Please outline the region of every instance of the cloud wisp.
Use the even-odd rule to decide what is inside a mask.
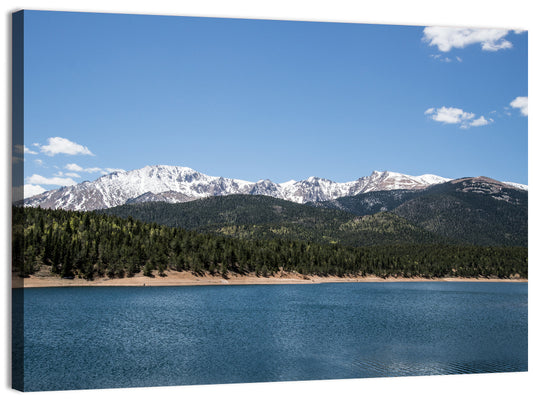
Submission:
[[[72,172],[78,172],[95,173],[106,174],[114,172],[124,172],[124,170],[123,169],[113,168],[104,168],[96,167],[84,168],[75,163],[70,163],[65,166],[65,170],[66,169]]]
[[[510,104],[511,107],[519,109],[522,115],[524,116],[528,116],[528,97],[521,97],[519,96],[514,99]]]
[[[493,121],[492,119],[487,120],[484,116],[482,116],[478,118],[473,120],[470,124],[470,126],[474,127],[483,126],[487,125]]]
[[[489,29],[467,28],[439,27],[426,27],[423,32],[423,36],[422,40],[431,46],[435,46],[442,52],[447,52],[455,48],[463,48],[475,44],[480,44],[483,51],[497,51],[512,48],[512,43],[505,38],[510,32],[518,33],[522,32],[503,29]]]
[[[62,177],[66,176],[74,178],[81,178],[81,176],[77,173],[71,172],[67,172],[65,173],[61,171],[58,172],[53,175],[57,177]]]
[[[447,63],[456,62],[461,62],[463,61],[462,58],[457,56],[455,57],[449,58],[451,57],[443,57],[442,54],[430,54],[430,57],[438,61]]]
[[[44,185],[51,185],[66,186],[70,186],[78,183],[69,177],[56,177],[48,178],[37,174],[33,174],[32,176],[26,178],[27,184]]]
[[[75,155],[88,155],[95,156],[87,147],[71,141],[68,139],[60,137],[52,137],[48,139],[48,144],[40,146],[42,152],[49,156],[54,156],[58,154]]]
[[[30,149],[24,145],[23,148],[24,155],[25,154],[30,154],[34,155],[38,154],[37,152]]]
[[[488,125],[494,121],[491,118],[487,119],[483,116],[476,118],[475,113],[467,112],[459,108],[449,107],[443,107],[437,108],[430,108],[425,111],[424,114],[429,116],[432,120],[446,124],[459,124],[461,129],[466,129],[470,127],[476,127]]]

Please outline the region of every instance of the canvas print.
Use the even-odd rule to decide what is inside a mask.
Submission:
[[[528,188],[527,169],[527,32],[519,29],[387,25],[39,11],[20,11],[13,14],[13,296],[13,389],[35,391],[514,372],[527,371]]]

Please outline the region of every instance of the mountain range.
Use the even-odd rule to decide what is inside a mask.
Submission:
[[[90,279],[95,275],[113,277],[143,273],[148,276],[156,266],[161,274],[166,270],[190,270],[199,275],[206,273],[225,276],[228,272],[268,276],[281,270],[320,275],[371,274],[384,277],[391,275],[436,277],[453,276],[496,276],[502,278],[527,276],[528,212],[527,186],[497,181],[486,177],[466,177],[452,180],[432,175],[412,176],[389,172],[376,172],[348,183],[339,183],[315,177],[278,184],[265,180],[255,182],[208,176],[188,168],[165,166],[150,166],[138,170],[110,174],[93,181],[46,192],[25,201],[26,208],[15,207],[13,216],[21,228],[14,229],[14,248],[24,248],[19,253],[22,275],[30,275],[43,264],[51,267],[54,273],[69,277],[75,274]]]
[[[527,224],[528,192],[488,178],[477,177],[453,180],[429,186],[423,189],[376,191],[324,201],[302,204],[262,195],[242,195],[214,196],[184,203],[146,202],[131,203],[99,211],[124,218],[131,217],[138,220],[207,233],[227,235],[237,238],[261,240],[279,238],[283,239],[315,242],[324,244],[335,243],[352,246],[413,244],[461,244],[491,246],[527,246]]]
[[[372,215],[385,212],[390,212],[425,230],[446,238],[469,244],[486,245],[527,246],[528,192],[508,184],[484,177],[462,178],[430,186],[421,190],[396,190],[366,193],[358,196],[344,197],[329,201],[313,203],[317,207],[342,210],[358,216]]]
[[[279,184],[268,180],[253,182],[230,178],[209,176],[187,167],[156,165],[125,172],[113,172],[94,181],[86,181],[79,184],[45,192],[23,200],[26,206],[46,208],[85,211],[110,208],[120,205],[147,202],[181,203],[214,196],[223,196],[235,194],[262,195],[299,203],[332,201],[342,197],[352,197],[371,192],[398,190],[422,190],[434,185],[451,181],[449,179],[429,174],[414,176],[387,171],[383,172],[374,171],[370,176],[365,176],[349,182],[339,183],[324,178],[314,177],[299,181],[293,180]],[[499,183],[506,187],[514,187],[524,190],[527,186],[514,183]]]

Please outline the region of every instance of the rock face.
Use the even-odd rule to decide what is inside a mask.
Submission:
[[[332,200],[337,198],[371,192],[403,189],[417,190],[448,181],[448,179],[433,175],[412,176],[391,172],[373,172],[370,176],[366,176],[350,182],[340,183],[317,177],[313,177],[300,181],[293,180],[279,184],[266,179],[254,183],[242,180],[208,176],[187,167],[156,165],[126,172],[115,172],[91,182],[87,181],[76,185],[49,191],[29,198],[24,201],[25,206],[37,206],[54,209],[81,210],[83,211],[108,208],[129,203],[161,201],[172,203],[185,202],[207,197],[237,194],[265,195],[300,203]]]

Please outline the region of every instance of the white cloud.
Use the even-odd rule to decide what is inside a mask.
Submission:
[[[84,171],[88,173],[99,173],[103,174],[106,172],[101,168],[97,167],[93,167],[91,168],[85,168]]]
[[[48,178],[40,175],[34,174],[26,179],[27,183],[31,184],[44,185],[49,185],[68,186],[77,184],[72,178],[68,177],[69,178],[56,177]]]
[[[27,147],[24,144],[23,149],[24,153],[26,154],[30,154],[35,155],[39,153],[36,152],[31,150]]]
[[[24,198],[28,198],[41,193],[47,191],[46,189],[38,185],[26,184],[24,186]]]
[[[72,171],[76,172],[80,172],[84,170],[82,167],[74,163],[70,163],[65,166],[66,169]]]
[[[37,164],[39,166],[43,166],[44,162],[40,159],[36,159],[34,160],[35,164]]]
[[[81,177],[78,173],[72,172],[67,172],[65,173],[61,171],[60,171],[53,175],[61,177],[66,176],[74,178],[81,178]]]
[[[97,173],[104,174],[115,172],[124,172],[124,170],[123,169],[115,168],[104,168],[96,167],[84,168],[74,163],[70,163],[65,166],[65,169],[75,172]]]
[[[514,108],[518,108],[522,114],[522,115],[527,116],[528,116],[528,97],[516,97],[510,104],[510,106]]]
[[[431,54],[430,57],[434,59],[442,62],[449,63],[453,61],[453,59],[448,57],[442,57],[442,55],[440,54]],[[462,60],[458,57],[456,57],[456,60],[460,62],[462,62]]]
[[[64,173],[61,171],[54,173],[54,176],[61,177],[65,176],[76,177],[82,177],[76,173],[71,173],[73,172],[68,173]],[[75,176],[72,176],[73,175]]]
[[[427,109],[424,113],[426,115],[430,115],[431,119],[435,121],[447,124],[460,124],[461,128],[475,127],[487,125],[493,121],[492,119],[486,120],[483,115],[476,119],[475,120],[476,115],[473,113],[467,112],[461,109],[452,107],[444,107],[438,108],[439,109],[431,108]]]
[[[496,51],[504,49],[512,48],[512,43],[504,38],[512,31],[503,29],[486,29],[464,28],[438,27],[426,27],[423,32],[423,41],[428,42],[430,46],[436,46],[441,52],[447,52],[454,48],[463,48],[470,45],[479,43],[483,51]]]
[[[48,144],[40,147],[41,149],[46,155],[53,156],[57,154],[78,155],[94,155],[87,147],[76,143],[69,140],[65,138],[59,137],[52,137],[48,139]]]
[[[493,121],[493,120],[489,118],[489,120],[485,119],[484,115],[474,120],[470,123],[470,126],[476,127],[480,126],[484,126],[487,125]]]
[[[466,112],[461,109],[456,108],[452,107],[444,107],[444,106],[436,110],[431,108],[426,110],[425,114],[430,114],[433,120],[445,123],[451,124],[455,124],[460,123],[466,121],[475,117],[475,114]],[[433,110],[430,112],[428,111]]]

